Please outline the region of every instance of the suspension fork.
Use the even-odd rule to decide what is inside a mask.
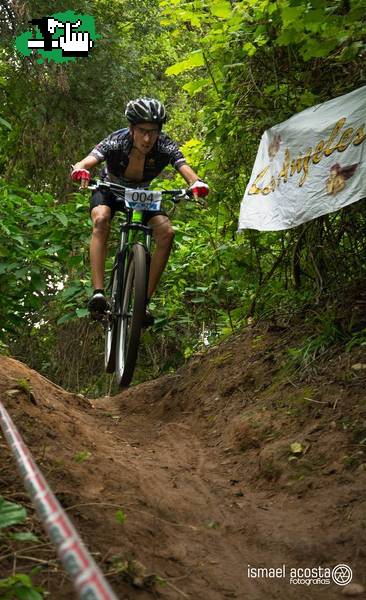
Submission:
[[[152,234],[152,230],[149,230],[151,231],[145,233],[145,241],[146,263],[147,267],[146,272],[146,295],[147,297],[148,292],[149,280],[150,271],[151,259],[151,246]],[[146,302],[147,304],[148,299],[146,296]]]
[[[117,269],[117,291],[116,295],[117,299],[117,312],[120,312],[121,308],[120,304],[122,297],[122,293],[124,284],[125,272],[126,259],[128,252],[128,246],[129,230],[127,224],[122,224],[120,231],[121,234],[119,248],[117,254],[115,263],[115,267],[113,267]]]

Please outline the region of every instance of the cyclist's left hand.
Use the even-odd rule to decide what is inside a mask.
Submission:
[[[200,180],[198,180],[192,184],[189,189],[193,194],[195,198],[207,196],[209,192],[209,188],[207,184]]]

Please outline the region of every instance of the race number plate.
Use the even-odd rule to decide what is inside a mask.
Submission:
[[[137,210],[143,210],[156,211],[160,210],[161,203],[162,197],[161,191],[155,191],[139,189],[133,189],[127,188],[125,191],[125,202],[128,207]]]

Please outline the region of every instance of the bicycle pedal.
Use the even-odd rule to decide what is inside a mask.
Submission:
[[[90,312],[90,316],[91,320],[96,321],[103,322],[106,317],[106,315],[105,313],[95,312]]]
[[[155,322],[155,317],[151,314],[149,310],[147,310],[145,314],[145,316],[143,320],[142,325],[143,328],[147,328],[153,326]]]

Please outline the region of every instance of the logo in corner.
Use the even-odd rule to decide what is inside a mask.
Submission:
[[[352,569],[347,565],[343,564],[339,564],[332,569],[332,578],[335,583],[340,586],[344,586],[351,582],[353,576]]]
[[[15,46],[18,51],[25,56],[30,56],[34,50],[38,55],[37,62],[41,63],[45,60],[53,61],[57,63],[62,63],[74,60],[78,57],[86,57],[93,46],[96,38],[95,29],[94,18],[88,15],[83,15],[77,14],[72,11],[67,11],[63,13],[56,13],[50,16],[32,19],[29,23],[34,26],[34,38],[32,31],[25,32],[17,37],[15,42]]]

